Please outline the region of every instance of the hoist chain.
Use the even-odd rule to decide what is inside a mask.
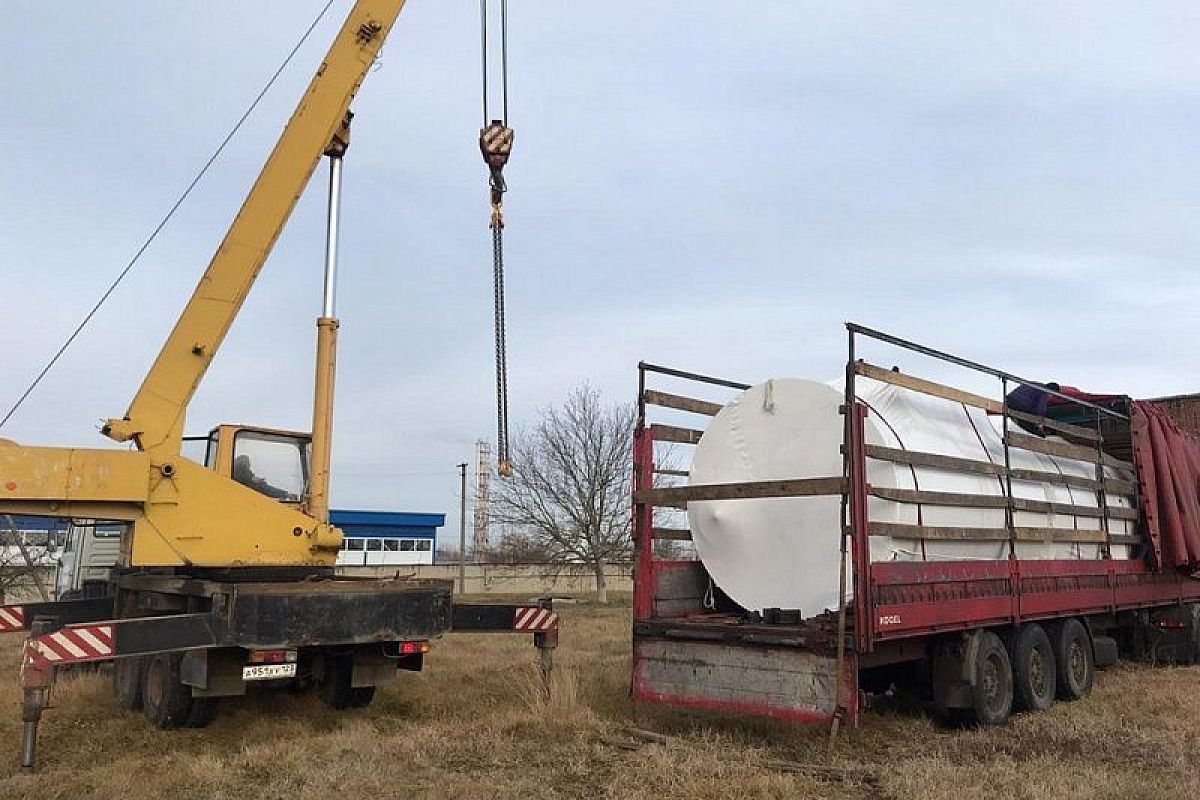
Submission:
[[[507,1],[500,0],[500,15],[502,115],[500,119],[489,119],[488,60],[489,43],[488,28],[488,0],[480,0],[481,28],[481,56],[483,92],[483,127],[480,131],[479,148],[489,171],[489,181],[493,254],[494,303],[497,412],[497,452],[498,472],[501,477],[510,477],[513,471],[509,449],[508,392],[503,247],[503,196],[507,189],[503,171],[511,153],[514,141],[514,130],[508,126],[507,34]]]
[[[492,230],[494,277],[495,358],[496,363],[497,399],[497,455],[498,471],[501,476],[508,477],[512,472],[509,450],[507,368],[506,351],[506,333],[503,246],[503,223],[499,216],[497,207],[494,211]]]

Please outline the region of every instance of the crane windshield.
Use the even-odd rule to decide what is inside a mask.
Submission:
[[[308,438],[256,431],[242,430],[235,435],[232,478],[237,481],[267,496],[287,502],[298,502],[306,491],[311,443]]]

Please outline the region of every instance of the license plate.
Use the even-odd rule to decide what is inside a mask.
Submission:
[[[283,664],[257,665],[244,666],[242,673],[243,679],[247,681],[256,680],[264,680],[295,677],[297,667],[296,663],[281,663]]]

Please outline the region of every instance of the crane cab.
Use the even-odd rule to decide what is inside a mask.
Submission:
[[[224,424],[214,427],[205,437],[187,437],[186,441],[204,443],[204,466],[283,503],[300,504],[307,494],[311,472],[312,435],[309,433],[240,425]]]

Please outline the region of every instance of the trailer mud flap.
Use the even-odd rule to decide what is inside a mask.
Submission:
[[[837,662],[835,658],[793,648],[735,646],[725,643],[652,639],[642,639],[635,642],[633,688],[635,701],[673,706],[690,709],[759,716],[794,722],[817,724],[830,722],[835,715],[837,703]],[[842,698],[857,699],[857,687],[852,684],[856,670],[846,669],[851,685],[843,685]],[[850,702],[851,717],[856,716],[857,703]]]

